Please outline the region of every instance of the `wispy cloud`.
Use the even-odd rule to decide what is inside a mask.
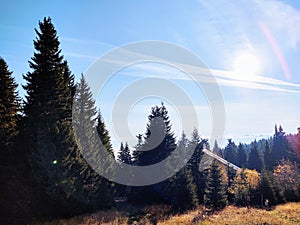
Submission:
[[[122,72],[123,75],[138,77],[154,77],[166,79],[177,80],[191,80],[193,79],[182,71],[178,70],[177,67],[182,68],[188,68],[188,71],[192,71],[195,81],[203,83],[210,83],[216,81],[218,85],[231,87],[252,89],[274,91],[281,92],[300,93],[300,84],[293,83],[285,81],[264,76],[252,76],[251,78],[247,77],[239,76],[232,71],[209,69],[203,67],[199,67],[187,64],[181,64],[177,62],[170,62],[171,67],[161,63],[159,58],[157,58],[157,61],[152,63],[147,62],[143,63],[138,63],[131,65],[131,69]],[[115,60],[108,60],[108,62],[118,65],[122,65],[126,64],[126,62]],[[127,54],[140,54],[133,51],[133,53],[127,52]],[[139,57],[143,58],[142,53]],[[176,65],[173,68],[172,65]]]
[[[266,23],[267,23],[274,32],[286,41],[293,47],[296,47],[300,39],[300,11],[288,4],[282,1],[274,0],[267,0],[263,1],[257,0],[252,0],[258,9],[259,14],[260,13],[259,17]]]
[[[100,57],[99,56],[95,54],[101,52],[99,53],[105,52],[115,47],[114,45],[104,42],[101,41],[91,40],[80,39],[68,37],[60,37],[62,44],[66,50],[64,53],[67,56],[76,58],[92,60],[93,61]],[[76,51],[73,50],[76,49]]]
[[[83,58],[95,60],[99,57],[95,56],[83,54],[78,53],[74,52],[64,52],[65,56],[80,58],[82,59]]]
[[[115,47],[114,45],[104,42],[101,41],[89,40],[80,39],[68,37],[61,37],[60,40],[62,41],[75,43],[85,45],[98,45],[110,47]]]

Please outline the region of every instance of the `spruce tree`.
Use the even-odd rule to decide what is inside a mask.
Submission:
[[[212,165],[210,167],[208,173],[208,178],[207,178],[205,191],[204,200],[205,206],[211,209],[218,210],[222,209],[227,205],[227,201],[226,188],[227,185],[222,174],[221,169],[218,164],[214,161]]]
[[[131,165],[132,163],[132,158],[130,152],[130,150],[127,142],[125,145],[121,142],[120,149],[117,158],[118,161],[126,164]],[[130,194],[131,189],[130,187],[125,185],[119,184],[115,184],[116,196],[121,197],[126,197],[130,196],[131,192]]]
[[[203,153],[202,151],[206,142],[206,140],[202,140],[199,135],[198,129],[194,128],[194,129],[191,135],[191,141],[189,141],[188,146],[189,149],[193,151],[193,154],[189,160],[187,166],[191,169],[193,174],[200,172],[199,171],[199,166]]]
[[[275,124],[275,133],[273,139],[273,143],[272,148],[273,156],[276,164],[277,162],[278,164],[281,159],[289,159],[293,161],[295,156],[292,151],[291,147],[288,141],[287,140],[285,133],[282,128],[281,124],[277,130],[277,126]]]
[[[59,201],[62,207],[68,202],[74,191],[73,180],[75,179],[78,167],[72,165],[76,161],[77,153],[77,146],[73,134],[71,120],[71,112],[74,90],[73,78],[66,62],[61,54],[57,33],[50,18],[44,18],[43,22],[39,22],[39,30],[35,29],[37,37],[34,41],[35,52],[29,63],[31,70],[24,77],[27,83],[23,86],[27,93],[24,108],[24,136],[27,143],[23,143],[26,147],[31,167],[34,172],[33,174],[37,181],[41,186],[41,190],[46,190],[49,196]]]
[[[198,206],[199,202],[197,194],[197,188],[196,186],[192,175],[190,169],[186,168],[184,168],[181,170],[175,175],[171,178],[170,178],[168,183],[166,187],[166,202],[170,203],[175,209],[180,210],[192,209]]]
[[[253,145],[249,154],[249,157],[247,165],[248,168],[253,170],[254,169],[258,171],[261,171],[263,167],[264,164],[263,159],[261,155],[258,151],[257,144],[256,140],[253,144]]]
[[[139,164],[138,162],[139,154],[141,153],[143,144],[143,136],[142,134],[138,134],[137,136],[136,134],[137,139],[137,143],[134,147],[134,149],[132,153],[132,162],[134,165],[138,165]]]
[[[125,144],[125,148],[122,142],[121,144],[119,153],[118,158],[119,161],[129,165],[132,164],[132,159],[129,148],[128,143]]]
[[[272,171],[275,164],[275,161],[273,156],[272,149],[271,149],[268,141],[266,141],[265,146],[264,157],[264,161],[265,169],[269,171]]]
[[[94,100],[90,89],[83,75],[77,85],[76,89],[76,93],[74,97],[73,112],[73,125],[75,130],[78,146],[84,157],[84,159],[81,154],[78,161],[80,172],[77,176],[77,180],[82,180],[77,184],[82,185],[76,188],[79,199],[85,199],[86,203],[95,207],[101,207],[109,205],[111,203],[112,195],[109,182],[96,173],[98,166],[108,166],[104,164],[103,155],[100,150],[107,151],[101,146],[99,144],[98,130],[96,130],[97,120],[99,124],[99,116],[97,117],[97,112]],[[101,121],[103,128],[105,124]]]
[[[139,166],[152,165],[159,162],[165,159],[172,154],[176,147],[176,142],[167,110],[162,102],[161,106],[156,106],[152,107],[150,115],[148,117],[148,122],[145,134],[144,141],[140,149],[144,151],[140,151],[136,154],[137,158],[137,162]],[[170,180],[166,180],[157,184],[155,184],[139,188],[139,194],[143,202],[162,202],[166,193],[166,187]],[[163,173],[170,169],[172,165],[166,164],[161,171]]]
[[[151,109],[151,113],[148,117],[149,122],[148,122],[145,135],[145,140],[142,146],[142,150],[146,149],[148,151],[143,151],[139,153],[138,159],[139,165],[152,165],[161,161],[165,159],[175,150],[176,146],[174,134],[172,131],[171,123],[169,119],[168,112],[166,108],[162,102],[161,106],[156,106]],[[156,143],[159,141],[161,143]]]
[[[206,166],[207,165],[202,165],[203,161],[204,161],[204,164],[206,164],[205,160],[203,160],[202,160],[204,154],[203,151],[205,144],[206,146],[207,140],[205,139],[201,139],[199,135],[198,131],[195,127],[194,129],[191,136],[191,141],[189,141],[188,146],[193,153],[188,162],[186,166],[188,170],[190,170],[192,176],[195,184],[197,188],[197,196],[200,204],[201,203],[203,202],[203,198],[205,186],[205,177],[203,173],[203,168],[204,170]]]
[[[241,142],[238,147],[237,156],[237,163],[236,165],[240,167],[245,167],[247,163],[247,155],[243,144]]]
[[[237,160],[237,147],[233,141],[231,140],[233,139],[228,139],[228,143],[224,150],[224,158],[228,161],[234,164],[236,164]]]
[[[99,112],[96,121],[96,129],[99,137],[102,143],[102,144],[107,152],[109,152],[114,158],[114,154],[111,142],[111,138],[110,137],[109,132],[106,128],[103,117],[102,116],[100,112],[99,110]]]
[[[178,172],[173,177],[169,179],[166,189],[167,196],[166,201],[171,203],[175,209],[181,210],[190,209],[196,207],[199,203],[197,192],[197,188],[192,175],[191,168],[185,167]],[[189,141],[183,131],[181,137],[177,144],[177,153],[175,157],[175,164],[179,160],[183,160],[187,162],[185,153],[187,152],[189,145]]]
[[[18,118],[19,107],[17,90],[17,85],[13,77],[12,78],[12,73],[9,69],[4,59],[0,57],[0,149],[4,149],[13,144],[15,138],[18,132],[17,126]],[[2,155],[2,158],[5,158],[5,155]]]

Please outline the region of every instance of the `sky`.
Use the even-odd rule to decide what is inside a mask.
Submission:
[[[223,140],[219,145],[224,146],[228,137],[238,142],[245,142],[271,136],[274,132],[274,124],[281,124],[287,133],[295,133],[300,124],[300,74],[300,1],[255,0],[227,1],[223,0],[213,1],[198,0],[184,1],[174,0],[156,1],[22,1],[1,1],[0,28],[0,56],[5,59],[18,84],[26,83],[21,76],[29,71],[28,61],[34,53],[33,40],[37,37],[33,28],[38,28],[38,21],[50,15],[57,30],[61,46],[62,52],[77,80],[82,72],[84,75],[97,59],[117,47],[138,41],[153,40],[171,43],[189,50],[199,57],[215,78],[223,98],[225,109],[225,127]],[[153,62],[130,65],[120,70],[109,79],[103,89],[95,98],[112,137],[114,147],[118,148],[120,141],[127,142],[133,147],[136,143],[135,135],[145,132],[148,115],[152,106],[164,101],[169,111],[175,134],[179,138],[184,125],[189,125],[185,131],[189,137],[194,127],[198,127],[202,137],[211,139],[213,117],[210,104],[204,91],[185,73],[178,68]],[[162,95],[152,96],[141,96],[137,102],[121,102],[130,105],[130,111],[119,112],[127,121],[127,128],[115,125],[119,118],[114,118],[114,108],[117,100],[130,85],[142,79],[151,77],[165,79],[180,88],[191,100],[198,116],[198,122],[183,117],[178,110],[179,104]],[[25,93],[20,84],[18,93],[23,97]],[[174,93],[175,98],[180,94]]]

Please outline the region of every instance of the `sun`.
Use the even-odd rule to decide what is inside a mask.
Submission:
[[[233,71],[235,75],[242,79],[252,79],[256,76],[257,76],[260,70],[260,63],[257,55],[253,53],[249,52],[240,52],[242,53],[238,53],[234,60],[233,67]]]

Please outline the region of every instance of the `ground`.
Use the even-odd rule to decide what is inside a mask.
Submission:
[[[165,205],[148,206],[140,207],[128,205],[125,205],[117,209],[102,211],[88,215],[80,216],[64,220],[57,220],[50,222],[40,224],[53,225],[71,225],[75,224],[82,225],[97,225],[101,224],[108,225],[123,225],[127,224],[144,225],[156,224],[161,225],[171,225],[178,224],[185,225],[192,224],[215,225],[248,225],[252,224],[263,225],[300,225],[300,203],[286,203],[288,204],[279,205],[270,210],[261,209],[230,206],[219,212],[216,212],[210,215],[203,207],[199,207],[196,209],[180,214],[173,215],[170,207]]]

